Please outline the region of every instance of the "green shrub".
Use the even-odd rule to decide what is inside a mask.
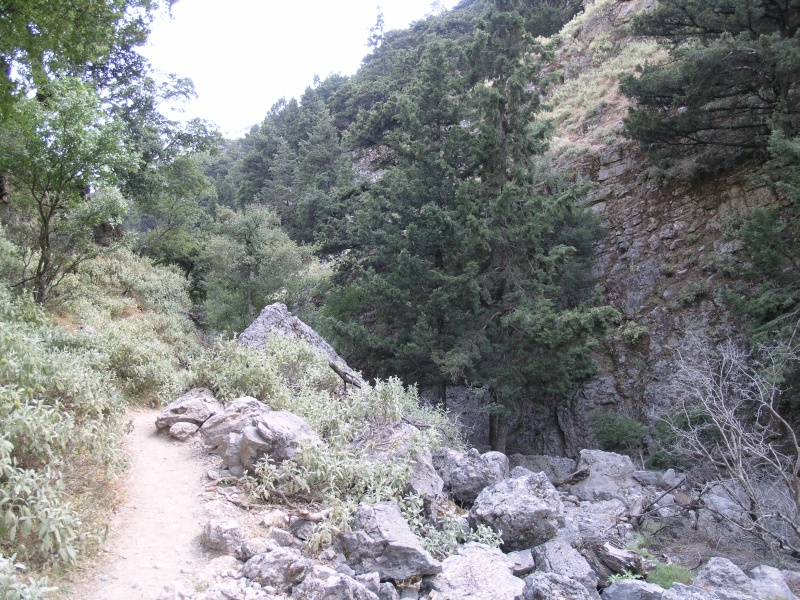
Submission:
[[[48,582],[47,578],[35,579],[29,578],[27,582],[20,581],[20,571],[24,570],[24,566],[16,562],[16,556],[5,557],[0,553],[0,599],[5,600],[38,600],[45,597],[45,595],[56,590],[54,587],[48,587]]]
[[[636,420],[627,416],[611,412],[594,414],[590,421],[601,449],[608,451],[625,451],[641,446],[644,436],[647,432],[647,428]]]
[[[694,282],[686,285],[681,292],[678,299],[685,305],[689,305],[697,302],[706,297],[710,291],[708,285],[704,282]]]
[[[649,571],[646,578],[646,582],[655,584],[665,589],[670,589],[673,583],[677,582],[687,584],[694,578],[695,574],[687,568],[677,564],[659,563]]]

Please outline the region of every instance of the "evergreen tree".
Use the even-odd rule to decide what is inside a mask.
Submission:
[[[800,23],[800,3],[796,0],[660,0],[654,9],[637,16],[634,22],[634,33],[663,39],[670,47],[671,59],[663,64],[642,66],[638,73],[623,79],[622,90],[636,101],[625,121],[624,133],[641,142],[645,151],[658,163],[669,166],[685,161],[688,168],[707,173],[724,172],[750,159],[766,160],[771,133],[776,130],[789,139],[800,132],[800,96],[797,85],[800,80],[800,39],[797,34]]]

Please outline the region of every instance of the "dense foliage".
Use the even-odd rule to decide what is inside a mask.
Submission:
[[[623,78],[622,89],[636,102],[625,121],[625,132],[640,142],[651,157],[666,164],[690,160],[684,167],[706,173],[726,172],[752,158],[764,158],[772,132],[778,132],[788,138],[796,136],[800,127],[800,108],[797,85],[800,80],[800,44],[796,33],[800,24],[800,5],[794,0],[662,0],[651,10],[636,16],[633,29],[637,35],[654,36],[667,43],[671,49],[670,61],[656,65],[644,65],[637,74]]]

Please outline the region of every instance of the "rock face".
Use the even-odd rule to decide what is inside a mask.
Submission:
[[[514,562],[496,549],[482,544],[471,542],[461,547],[456,554],[445,559],[442,564],[442,572],[434,577],[428,578],[423,582],[422,589],[429,591],[431,600],[522,600],[523,581],[513,575]]]
[[[498,452],[488,452],[482,455],[474,448],[465,453],[458,452],[449,448],[445,448],[433,454],[433,463],[436,470],[443,482],[445,491],[455,500],[464,503],[472,503],[478,496],[484,488],[509,478],[508,458],[503,454]]]
[[[318,352],[326,355],[330,361],[344,363],[332,347],[315,331],[295,316],[290,313],[285,305],[281,303],[275,303],[265,307],[251,325],[240,334],[238,341],[240,345],[255,349],[263,349],[269,337],[274,334],[280,334],[290,338],[305,341]]]
[[[388,579],[402,580],[418,576],[439,573],[442,567],[421,545],[402,516],[396,504],[390,501],[373,505],[360,504],[352,521],[351,531],[342,536],[342,545],[349,565],[359,574],[377,572],[383,582]]]
[[[158,430],[169,429],[177,423],[186,423],[196,425],[195,429],[203,424],[212,416],[223,411],[223,407],[207,388],[194,388],[181,396],[167,406],[156,418],[156,426]]]
[[[521,467],[516,467],[511,474],[511,478],[484,489],[477,498],[469,514],[470,523],[487,525],[500,532],[505,550],[519,550],[543,544],[554,537],[558,529],[564,522],[564,509],[559,494],[543,473],[532,473]]]
[[[554,485],[558,480],[562,480],[577,470],[576,463],[574,459],[563,457],[556,457],[544,455],[531,455],[513,454],[508,457],[509,461],[509,468],[513,469],[518,466],[524,467],[532,472],[543,472]]]

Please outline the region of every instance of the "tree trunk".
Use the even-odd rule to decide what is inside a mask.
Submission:
[[[507,436],[508,420],[507,416],[500,414],[490,414],[489,432],[491,449],[494,451],[505,453],[507,442]]]
[[[446,412],[447,406],[447,383],[440,383],[438,392],[439,398],[439,405],[442,410]]]
[[[251,264],[250,268],[246,293],[248,308],[248,315],[249,319],[248,323],[252,323],[255,319],[255,314],[253,294],[253,282],[255,278],[255,266]]]

